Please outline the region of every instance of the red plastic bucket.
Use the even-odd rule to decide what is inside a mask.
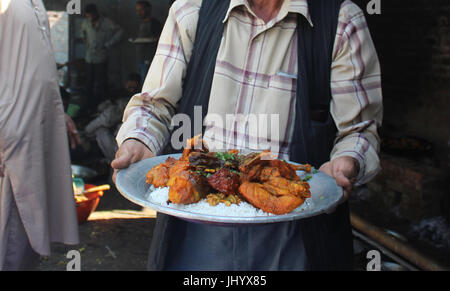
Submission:
[[[92,212],[94,212],[97,207],[101,197],[103,196],[104,192],[102,191],[96,191],[98,192],[88,193],[84,195],[88,198],[88,200],[76,203],[78,222],[80,224],[86,221]],[[87,190],[97,186],[93,185],[85,184],[85,189]]]

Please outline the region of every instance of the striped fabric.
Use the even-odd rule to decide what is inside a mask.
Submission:
[[[277,16],[266,24],[254,14],[246,0],[231,0],[229,10],[224,20],[225,28],[221,45],[219,49],[206,122],[205,138],[210,146],[217,149],[235,148],[260,149],[271,148],[280,158],[289,159],[289,145],[294,131],[297,67],[297,29],[296,14],[302,15],[312,25],[306,0],[285,0]],[[330,157],[351,156],[358,160],[360,164],[358,183],[364,183],[379,171],[378,149],[379,143],[377,129],[382,119],[382,105],[381,82],[379,63],[363,12],[351,1],[347,0],[342,4],[334,48],[331,75],[332,100],[330,109],[338,130],[336,143]],[[123,125],[117,138],[119,144],[129,138],[141,139],[154,153],[159,153],[170,139],[171,121],[182,92],[182,85],[193,46],[201,0],[178,0],[172,6],[159,43],[158,49],[144,84],[143,93],[133,96],[125,111]]]

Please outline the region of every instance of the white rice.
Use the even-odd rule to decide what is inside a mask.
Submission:
[[[213,206],[209,205],[205,199],[197,203],[186,205],[181,205],[170,203],[171,204],[166,203],[169,199],[169,187],[155,189],[152,185],[148,190],[146,199],[150,202],[163,206],[172,208],[173,209],[187,211],[191,213],[212,215],[216,216],[237,217],[250,217],[271,216],[275,215],[268,213],[256,208],[243,200],[239,205],[234,204],[227,206],[223,203]],[[293,211],[307,211],[313,208],[312,201],[309,197],[303,204]]]

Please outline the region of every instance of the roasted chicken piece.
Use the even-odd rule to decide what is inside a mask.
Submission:
[[[289,164],[297,171],[303,171],[307,173],[310,173],[312,169],[312,166],[308,164],[297,164],[299,165],[293,164]]]
[[[239,188],[239,193],[249,202],[254,206],[263,210],[263,211],[279,215],[288,213],[304,203],[305,199],[310,197],[309,184],[306,182],[291,180],[281,177],[273,177],[262,183],[244,181]]]
[[[178,161],[171,157],[169,157],[166,161],[165,163],[156,166],[149,171],[146,176],[146,182],[151,185],[152,185],[157,188],[164,187],[166,187],[170,177],[169,171]]]
[[[289,195],[298,196],[304,198],[310,198],[309,184],[305,182],[299,181],[290,180],[280,177],[272,177],[262,184],[263,188],[271,193],[276,196],[280,196]]]
[[[239,170],[242,174],[242,181],[252,181],[256,179],[260,176],[261,172],[266,164],[267,164],[267,161],[261,159],[262,155],[261,153],[253,153],[244,157],[239,168]]]
[[[261,209],[266,212],[275,214],[280,215],[288,213],[292,211],[304,203],[304,199],[302,197],[294,195],[285,195],[277,196],[266,190],[262,184],[249,182],[243,182],[239,188],[240,194],[250,203],[254,206]]]
[[[298,176],[294,167],[290,164],[284,161],[278,160],[271,160],[269,161],[268,162],[268,166],[277,169],[281,177],[292,180],[300,181],[300,177]]]
[[[284,161],[276,159],[267,159],[267,151],[256,155],[252,154],[246,157],[239,168],[242,173],[242,183],[239,189],[239,193],[249,202],[254,206],[263,210],[263,211],[279,215],[290,212],[302,204],[306,198],[310,198],[309,184],[302,181],[295,171],[300,167],[292,165]]]
[[[239,168],[243,175],[243,179],[249,181],[257,180],[263,176],[270,176],[274,175],[283,177],[289,179],[299,181],[300,177],[297,175],[296,171],[302,170],[307,172],[311,171],[311,165],[294,165],[278,159],[274,159],[271,153],[267,151],[260,153],[253,153],[245,157],[242,162]],[[266,169],[266,167],[270,167],[270,169]],[[271,174],[270,171],[274,171]],[[266,171],[263,173],[262,171]]]
[[[179,160],[174,163],[173,163],[169,169],[169,174],[170,178],[177,176],[180,176],[185,174],[187,175],[188,174],[190,169],[190,165],[188,161],[185,161]]]
[[[208,192],[209,188],[207,184],[206,178],[192,171],[190,166],[189,161],[181,161],[181,160],[176,163],[170,168],[169,173],[170,178],[166,185],[170,187],[169,194],[169,201],[176,204],[189,204],[198,202],[205,197]]]
[[[241,161],[241,165],[240,163],[239,169],[242,173],[246,173],[250,172],[251,169],[260,164],[266,165],[268,161],[269,160],[263,159],[264,154],[270,153],[268,152],[264,152],[262,153],[253,153],[246,155]]]
[[[190,166],[188,161],[176,160],[171,157],[167,159],[165,163],[158,165],[153,168],[147,173],[146,178],[147,183],[152,185],[157,188],[170,186],[169,197],[170,202],[177,204],[189,204],[199,202],[206,195],[202,193],[208,193],[209,188],[205,178],[191,171]]]
[[[201,176],[191,172],[185,172],[181,175],[171,177],[168,183],[169,188],[169,201],[175,204],[189,204],[196,203],[205,198],[207,191],[207,187]]]

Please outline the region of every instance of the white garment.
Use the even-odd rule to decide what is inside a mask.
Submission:
[[[55,59],[51,42],[47,15],[41,0],[12,0],[0,15],[0,147],[5,177],[11,184],[11,189],[20,217],[33,249],[41,255],[50,255],[50,242],[59,242],[67,244],[77,244],[79,240],[74,197],[72,188],[69,149],[63,107],[59,92]],[[6,247],[4,236],[0,232],[0,249]],[[0,205],[0,212],[6,212],[8,205]],[[8,221],[0,221],[0,225],[6,225]]]

